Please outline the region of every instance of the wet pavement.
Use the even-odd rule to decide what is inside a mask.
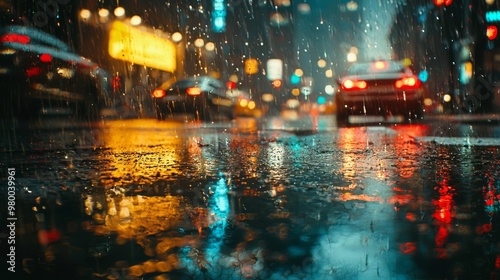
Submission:
[[[331,115],[317,118],[293,119],[271,118],[264,122],[253,119],[241,119],[231,122],[202,123],[189,121],[159,121],[150,119],[108,120],[90,125],[74,123],[68,120],[46,120],[34,123],[4,123],[2,127],[0,162],[3,186],[8,186],[7,169],[15,170],[14,178],[17,194],[15,198],[15,268],[14,279],[500,279],[500,261],[499,215],[500,207],[500,130],[493,124],[466,124],[435,119],[424,124],[357,126],[337,129]],[[7,228],[2,235],[2,257],[9,259],[11,231]],[[0,212],[4,221],[10,216],[6,205]],[[1,195],[7,206],[8,194],[6,190]]]

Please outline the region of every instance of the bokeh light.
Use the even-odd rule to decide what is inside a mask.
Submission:
[[[135,25],[140,25],[142,22],[142,18],[140,16],[136,15],[135,15],[131,17],[130,22],[132,25],[137,26]]]
[[[108,17],[109,15],[109,10],[107,9],[100,9],[98,12],[99,16],[105,18],[103,17]]]
[[[114,9],[114,14],[115,16],[120,18],[125,16],[125,9],[122,7],[118,7]]]
[[[309,4],[307,3],[301,3],[297,5],[297,8],[299,12],[300,13],[305,15],[310,14],[311,10],[311,8]]]
[[[91,14],[90,10],[86,9],[82,9],[80,12],[80,17],[85,20],[89,19],[90,18],[92,14]]]
[[[200,48],[204,46],[204,40],[200,38],[196,39],[194,42],[194,46]]]
[[[319,59],[317,63],[317,64],[319,68],[323,68],[326,67],[327,63],[324,59]]]
[[[215,49],[215,44],[213,42],[209,42],[205,45],[205,49],[208,51],[214,51]]]
[[[180,32],[176,32],[172,34],[172,40],[177,43],[181,41],[183,38],[182,34]]]
[[[325,93],[327,93],[329,95],[333,95],[335,93],[335,89],[334,86],[330,85],[326,85],[325,88]]]

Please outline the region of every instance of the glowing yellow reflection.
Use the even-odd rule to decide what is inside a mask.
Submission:
[[[111,149],[112,153],[102,153],[101,161],[106,162],[108,172],[101,174],[100,184],[107,188],[109,187],[118,186],[134,183],[151,183],[149,180],[158,176],[167,177],[178,172],[176,162],[180,161],[182,156],[180,153],[183,144],[175,132],[176,127],[182,125],[177,123],[159,122],[155,120],[145,119],[131,120],[125,123],[121,121],[111,121],[105,124],[104,131],[100,136],[103,143],[104,148]],[[158,133],[159,129],[168,131],[168,133]]]
[[[355,179],[356,173],[356,168],[360,162],[360,156],[357,152],[366,148],[366,143],[367,139],[366,132],[361,129],[355,128],[349,128],[342,130],[340,137],[339,148],[343,150],[342,161],[342,167],[340,171],[346,178],[351,180]]]

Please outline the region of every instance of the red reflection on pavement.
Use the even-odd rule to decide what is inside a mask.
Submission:
[[[412,178],[419,166],[419,158],[423,149],[421,145],[416,145],[415,140],[418,137],[424,136],[429,128],[427,125],[402,125],[394,126],[393,129],[399,133],[394,140],[394,147],[399,159],[394,162],[398,173],[401,178],[406,179]]]
[[[417,220],[417,216],[413,213],[412,212],[408,212],[406,215],[406,219],[411,222],[415,222]]]
[[[38,233],[38,239],[41,245],[45,246],[52,243],[60,240],[61,238],[61,233],[56,229],[52,229],[50,230],[40,230]]]
[[[439,259],[443,259],[447,257],[447,253],[445,249],[446,248],[435,248],[434,250],[436,254],[436,255]]]
[[[438,247],[443,247],[445,244],[448,238],[449,234],[448,230],[445,226],[441,226],[436,233],[435,242]]]
[[[480,236],[481,235],[485,233],[488,233],[492,231],[492,224],[490,223],[488,224],[484,224],[480,226],[479,225],[476,229],[476,234],[477,232]]]
[[[500,205],[500,195],[498,187],[495,184],[496,178],[498,178],[498,172],[490,172],[486,173],[486,175],[489,179],[488,184],[484,187],[483,192],[485,203],[485,209],[487,213],[491,216],[492,216],[497,212],[499,211],[498,205]]]
[[[42,69],[39,67],[32,67],[28,69],[27,68],[26,73],[27,77],[31,77],[38,76],[42,73]]]
[[[399,246],[400,252],[404,254],[411,254],[415,252],[417,247],[415,242],[407,242],[405,243],[401,243]]]
[[[450,225],[454,216],[454,199],[455,189],[449,185],[450,173],[447,164],[443,164],[441,169],[437,170],[437,177],[441,179],[436,188],[439,196],[438,199],[433,199],[433,205],[435,206],[435,210],[432,215],[438,228],[435,237],[435,243],[437,247],[435,250],[438,258],[447,258],[447,253],[444,247],[445,247],[450,233],[449,230]]]
[[[433,204],[436,206],[436,210],[432,216],[434,218],[440,223],[448,224],[452,222],[451,221],[453,215],[452,211],[453,199],[453,195],[449,192],[454,189],[446,185],[446,182],[443,182],[442,186],[438,189],[440,196],[438,200],[433,200]]]
[[[406,205],[414,199],[414,196],[411,194],[397,194],[389,198],[387,202],[390,204]]]

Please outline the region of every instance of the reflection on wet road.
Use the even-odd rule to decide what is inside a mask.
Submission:
[[[435,125],[363,126],[337,129],[329,117],[304,122],[273,119],[263,123],[250,119],[240,119],[234,122],[209,124],[148,120],[111,120],[88,127],[62,123],[4,126],[0,158],[2,169],[17,168],[16,182],[19,192],[17,203],[26,205],[19,213],[19,266],[24,266],[26,279],[63,276],[67,279],[450,279],[491,279],[500,271],[499,213],[500,209],[500,171],[499,148],[494,137],[477,139],[483,130],[465,129],[476,133],[468,143],[456,143],[456,132],[464,140],[464,132],[454,128],[439,136]]]

